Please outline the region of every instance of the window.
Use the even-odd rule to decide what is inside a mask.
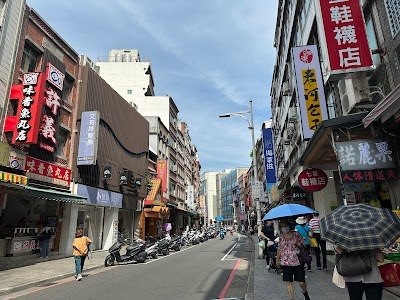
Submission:
[[[370,14],[368,17],[367,15],[365,22],[366,26],[366,30],[369,46],[370,49],[373,50],[378,49],[378,48],[374,27],[373,21]],[[381,63],[381,61],[379,53],[372,55],[373,62],[376,67],[380,65]]]
[[[40,53],[34,49],[30,46],[26,44],[23,53],[22,61],[21,66],[21,70],[24,72],[32,72],[36,71],[37,66],[40,59]]]
[[[54,153],[58,156],[65,157],[64,152],[64,147],[66,143],[69,133],[69,132],[63,129],[61,128],[63,127],[59,127],[57,134],[57,140],[56,153]]]
[[[400,2],[397,0],[385,0],[385,5],[388,17],[388,20],[393,38],[397,37],[396,36],[400,31]]]
[[[69,101],[73,86],[74,79],[73,81],[73,79],[66,76],[64,80],[64,82],[62,94],[62,100],[68,102],[73,102],[71,101],[70,100]]]
[[[326,93],[327,106],[328,114],[329,119],[335,118],[336,116],[336,112],[334,100],[334,95],[332,91],[330,91]]]
[[[127,89],[127,94],[130,95],[132,95],[132,90],[130,88],[128,91]]]

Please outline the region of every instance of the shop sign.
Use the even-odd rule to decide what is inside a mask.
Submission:
[[[267,191],[270,191],[272,186],[276,183],[275,159],[274,154],[274,149],[272,133],[272,129],[270,128],[264,128],[262,137],[263,141],[264,160],[264,164],[266,176],[266,185]]]
[[[292,201],[303,201],[308,199],[308,192],[305,191],[301,188],[297,186],[295,186],[291,188],[292,194]]]
[[[9,163],[8,165],[9,167],[14,169],[25,170],[26,156],[18,153],[14,151],[11,151],[10,154],[9,159]]]
[[[322,16],[326,42],[329,57],[330,69],[336,73],[353,72],[359,71],[371,68],[373,64],[370,49],[367,38],[364,20],[359,0],[319,0]]]
[[[71,170],[54,164],[50,163],[34,158],[27,156],[26,159],[25,171],[27,171],[27,177],[31,179],[37,180],[49,183],[68,187],[70,186]]]
[[[167,161],[165,160],[158,160],[157,163],[157,178],[161,178],[162,182],[161,184],[163,193],[167,192]]]
[[[54,66],[51,63],[47,62],[46,76],[46,80],[56,87],[61,91],[63,90],[63,84],[65,76],[65,75]]]
[[[341,171],[342,180],[343,184],[350,183],[373,182],[395,181],[399,180],[398,172],[396,168],[384,168],[386,169],[363,170],[359,170],[353,171],[355,170]]]
[[[190,208],[194,206],[194,186],[190,185],[192,186],[188,186],[186,190],[186,202],[188,206],[189,208],[190,206]],[[204,206],[204,203],[203,204]]]
[[[88,204],[92,204],[96,205],[121,208],[122,204],[123,195],[119,193],[92,187],[81,184],[77,184],[76,190],[76,194],[80,196],[86,197],[88,200]]]
[[[12,245],[12,254],[32,252],[32,251],[41,249],[41,245],[40,241],[38,237],[28,237],[22,240],[13,240]],[[49,241],[49,249],[53,249],[54,239],[55,238],[51,238]]]
[[[43,78],[42,73],[25,73],[22,80],[23,84],[20,88],[22,92],[22,96],[19,100],[16,117],[16,125],[14,129],[12,144],[36,144],[38,137],[40,119],[43,102],[45,80]]]
[[[96,165],[98,144],[100,115],[100,112],[96,111],[86,111],[82,112],[80,132],[79,141],[78,152],[77,165]]]
[[[325,172],[319,169],[312,168],[312,169],[303,170],[299,175],[298,177],[298,181],[301,188],[306,191],[314,192],[322,190],[327,185],[328,181],[328,177]]]
[[[307,139],[311,138],[320,123],[328,118],[327,113],[323,81],[317,47],[316,45],[307,45],[309,46],[295,47],[293,49],[293,54],[297,85],[297,92],[300,109],[302,126],[303,138]]]
[[[336,146],[339,163],[342,171],[355,170],[369,170],[389,168],[394,168],[396,167],[390,146],[387,142],[381,139],[375,140],[357,140],[346,142],[337,142]]]

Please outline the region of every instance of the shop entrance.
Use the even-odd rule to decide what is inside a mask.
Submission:
[[[77,228],[83,229],[85,235],[89,237],[93,241],[91,249],[94,250],[102,249],[101,244],[102,246],[103,232],[103,228],[104,208],[102,207],[85,206],[81,205],[83,206],[79,206],[78,213],[77,224]]]

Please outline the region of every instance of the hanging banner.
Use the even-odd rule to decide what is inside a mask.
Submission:
[[[192,208],[194,205],[194,186],[190,185],[192,186],[188,186],[186,190],[186,202],[189,208]],[[203,209],[204,207],[199,207]],[[204,206],[204,202],[203,201],[203,206]]]
[[[162,182],[162,191],[163,193],[167,192],[167,161],[165,160],[158,160],[157,163],[157,178],[161,178]]]
[[[268,192],[270,192],[272,187],[272,186],[276,184],[275,158],[274,153],[274,149],[272,132],[272,128],[263,128],[262,133],[263,144],[264,158],[264,164],[266,176],[266,187]]]
[[[43,103],[45,82],[44,77],[42,73],[25,73],[22,80],[23,84],[19,86],[15,86],[15,89],[20,89],[22,93],[15,93],[16,95],[20,95],[16,117],[16,125],[14,129],[12,144],[37,144],[40,121]]]
[[[310,139],[313,135],[320,123],[328,118],[325,97],[323,80],[321,72],[317,46],[315,45],[307,45],[309,46],[297,47],[292,48],[296,75],[298,101],[300,108],[302,128],[303,139]]]
[[[97,157],[98,142],[99,132],[100,116],[100,112],[96,111],[86,111],[82,112],[80,132],[79,139],[78,153],[77,158],[77,165],[96,165]]]
[[[371,53],[368,42],[364,20],[359,0],[321,0],[317,2],[320,6],[322,21],[323,21],[324,35],[326,42],[326,46],[328,53],[331,73],[342,73],[353,72],[371,69],[373,65]]]

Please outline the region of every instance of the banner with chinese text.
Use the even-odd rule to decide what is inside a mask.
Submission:
[[[293,49],[293,54],[297,85],[297,93],[301,116],[303,139],[310,139],[313,135],[320,123],[328,118],[326,104],[322,74],[321,73],[318,52],[316,45],[307,45],[309,46],[295,47]]]
[[[100,117],[100,113],[97,111],[86,111],[82,113],[79,140],[77,160],[77,165],[96,165],[98,144],[98,137]]]
[[[264,163],[266,178],[266,185],[267,191],[271,190],[272,185],[276,184],[276,174],[275,163],[274,146],[273,142],[272,129],[270,128],[263,128],[262,133],[263,146],[264,156]]]
[[[364,70],[372,67],[373,63],[371,53],[368,42],[366,32],[364,20],[359,0],[320,0],[321,17],[323,22],[326,42],[330,64],[330,69],[336,73],[342,73],[350,71]]]
[[[27,156],[26,158],[25,171],[27,172],[26,175],[28,178],[40,181],[58,185],[70,187],[71,170],[54,164],[50,163],[34,158]]]

